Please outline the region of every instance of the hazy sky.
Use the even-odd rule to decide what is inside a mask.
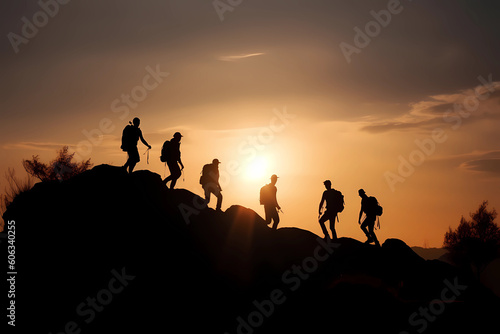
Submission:
[[[280,226],[296,226],[321,234],[316,216],[325,178],[345,194],[346,210],[341,214],[337,234],[365,240],[357,224],[360,199],[356,194],[359,187],[378,198],[384,208],[378,239],[401,238],[411,245],[441,246],[447,227],[457,227],[460,217],[476,209],[482,200],[489,200],[491,206],[500,209],[500,108],[500,3],[494,1],[462,0],[428,1],[237,0],[205,1],[195,0],[89,1],[1,1],[1,28],[5,37],[0,44],[2,71],[1,91],[0,174],[11,166],[22,176],[21,160],[35,154],[49,160],[65,144],[82,159],[90,157],[95,165],[103,163],[123,165],[127,155],[119,149],[121,130],[134,117],[140,117],[144,137],[153,146],[148,166],[144,154],[136,169],[149,169],[163,175],[165,170],[158,158],[163,141],[179,130],[184,136],[181,147],[186,172],[178,185],[201,195],[199,176],[202,166],[217,157],[222,161],[224,209],[236,203],[264,213],[258,201],[258,190],[274,172],[279,175],[278,199],[284,211]]]

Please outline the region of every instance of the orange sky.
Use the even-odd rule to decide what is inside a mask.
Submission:
[[[123,165],[127,155],[119,149],[122,128],[134,117],[140,117],[144,137],[153,147],[148,166],[144,155],[136,169],[148,169],[163,175],[164,167],[158,159],[162,143],[179,130],[184,136],[181,147],[186,172],[177,185],[202,195],[198,181],[202,166],[217,157],[222,163],[223,210],[236,203],[251,208],[264,215],[258,200],[259,188],[269,182],[270,174],[278,174],[278,200],[284,212],[280,226],[295,226],[321,234],[316,217],[325,179],[332,179],[333,187],[343,192],[347,204],[337,228],[338,235],[365,240],[357,223],[360,201],[356,191],[360,188],[377,197],[384,208],[378,239],[400,238],[411,245],[439,247],[449,226],[457,226],[461,216],[475,210],[484,199],[493,207],[500,208],[500,172],[499,121],[500,83],[498,37],[495,10],[484,5],[447,2],[402,3],[405,7],[358,53],[353,53],[349,64],[339,45],[344,42],[355,46],[355,27],[363,27],[375,18],[369,13],[386,9],[388,1],[355,1],[351,3],[260,1],[245,2],[224,15],[223,22],[210,3],[172,1],[168,3],[124,1],[120,6],[91,1],[66,5],[26,44],[20,44],[17,54],[7,38],[1,46],[5,74],[2,82],[1,173],[11,166],[22,176],[21,160],[36,154],[49,161],[60,147],[67,145],[83,159],[90,157],[95,165],[103,163]],[[23,16],[30,17],[41,8],[25,7],[8,0],[12,5],[4,10],[3,31],[21,33]],[[141,155],[146,148],[139,144]]]

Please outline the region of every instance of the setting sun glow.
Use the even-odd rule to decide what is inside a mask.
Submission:
[[[256,157],[255,159],[248,164],[245,174],[246,178],[253,180],[262,179],[268,172],[268,162],[266,158],[262,157]]]

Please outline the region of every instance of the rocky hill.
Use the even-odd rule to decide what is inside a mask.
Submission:
[[[4,219],[16,221],[16,259],[18,274],[16,284],[17,328],[24,332],[57,333],[139,333],[175,331],[189,333],[391,333],[460,333],[470,330],[477,332],[496,327],[495,316],[500,314],[499,299],[467,275],[440,260],[425,261],[401,240],[389,239],[379,248],[344,237],[333,243],[324,241],[311,232],[295,228],[270,229],[261,217],[251,210],[235,204],[223,213],[204,207],[202,198],[184,189],[170,190],[163,186],[160,175],[147,171],[136,171],[130,176],[117,167],[100,165],[67,181],[36,184],[32,190],[17,197],[4,215]]]

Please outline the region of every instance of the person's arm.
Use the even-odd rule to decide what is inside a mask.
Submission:
[[[179,151],[179,156],[178,161],[181,166],[181,169],[184,169],[184,166],[181,159],[180,153]]]
[[[277,200],[277,188],[275,187],[274,198],[275,202],[275,206],[279,211],[281,208],[278,203]]]
[[[217,169],[216,178],[216,182],[217,186],[219,189],[219,191],[222,191],[222,189],[219,182],[219,177],[220,175],[218,170]]]
[[[139,128],[139,137],[142,143],[150,149],[151,149],[151,147],[146,141],[143,137],[142,132]]]
[[[322,196],[321,200],[319,204],[319,207],[318,212],[320,216],[322,212],[323,205],[326,199],[325,196],[326,198],[325,194],[326,196],[325,191]]]
[[[361,224],[361,220],[363,213],[363,200],[361,203],[361,208],[359,213],[358,224]]]

